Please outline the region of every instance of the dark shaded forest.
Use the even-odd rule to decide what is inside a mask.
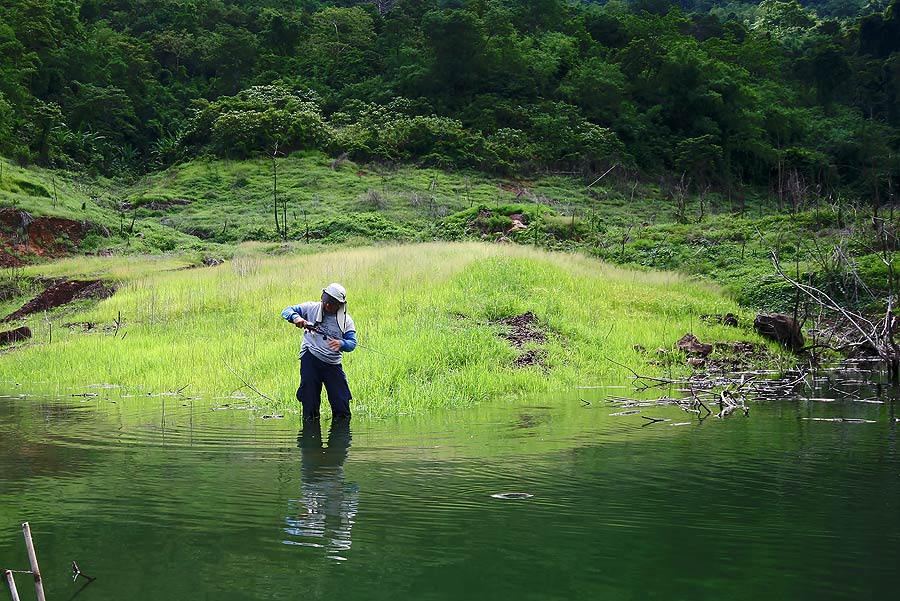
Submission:
[[[314,149],[359,160],[476,169],[510,176],[545,171],[598,175],[615,166],[643,175],[669,174],[696,187],[739,195],[748,187],[768,189],[790,204],[813,194],[828,198],[849,194],[877,205],[892,201],[900,168],[900,0],[891,3],[764,1],[760,3],[646,0],[600,3],[553,0],[516,0],[321,2],[310,0],[6,0],[0,7],[0,153],[19,162],[117,176],[139,175],[203,153],[236,158]]]

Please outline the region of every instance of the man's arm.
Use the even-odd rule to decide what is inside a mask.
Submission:
[[[357,346],[356,331],[349,331],[344,333],[341,350],[344,352],[352,352]]]
[[[306,325],[305,314],[302,304],[286,307],[282,312],[282,316],[285,320],[295,324],[299,327],[303,327]]]

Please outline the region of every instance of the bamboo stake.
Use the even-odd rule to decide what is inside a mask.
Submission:
[[[38,601],[46,601],[37,559],[32,539],[29,522],[24,522],[22,526],[30,563],[35,582],[35,588]]]
[[[20,601],[16,587],[14,579],[13,574],[10,570],[4,570],[4,574],[7,581],[12,599],[12,601]]]

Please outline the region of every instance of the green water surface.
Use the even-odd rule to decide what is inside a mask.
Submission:
[[[631,394],[622,389],[572,391],[560,397],[419,416],[304,427],[295,414],[265,420],[244,401],[124,397],[101,391],[97,397],[21,397],[21,390],[0,399],[0,568],[28,569],[20,523],[30,521],[49,600],[324,599],[354,600],[563,599],[732,599],[895,599],[900,561],[900,466],[892,395],[862,382],[852,396],[817,391],[815,397],[752,404],[750,414],[702,421],[671,406],[617,417],[606,396]],[[23,600],[35,598],[31,577],[21,573],[15,578]],[[71,561],[96,581],[72,580]],[[861,419],[865,422],[816,421],[836,417]],[[496,498],[505,493],[527,493],[529,498]],[[671,420],[651,424],[643,415]]]

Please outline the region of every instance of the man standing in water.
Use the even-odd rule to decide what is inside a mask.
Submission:
[[[352,397],[342,365],[342,353],[353,351],[357,346],[355,324],[346,310],[346,291],[340,284],[332,283],[322,290],[321,302],[311,301],[287,307],[282,312],[282,317],[299,328],[305,328],[300,354],[301,368],[301,382],[296,395],[302,405],[304,420],[318,420],[322,387],[326,389],[334,419],[351,418],[349,403]]]

